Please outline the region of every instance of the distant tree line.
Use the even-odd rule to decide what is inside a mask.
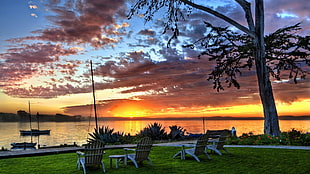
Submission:
[[[31,115],[31,120],[33,121],[48,122],[58,122],[77,121],[83,121],[82,116],[76,115],[78,116],[70,116],[61,114],[49,115],[45,114],[41,115]],[[1,113],[0,111],[0,122],[29,122],[30,118],[29,117],[29,113],[21,110],[16,113],[18,114],[10,113]]]

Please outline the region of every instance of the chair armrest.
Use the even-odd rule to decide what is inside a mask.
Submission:
[[[80,158],[80,156],[84,156],[86,154],[82,153],[84,152],[78,151],[76,153]]]
[[[136,149],[124,148],[126,157],[127,158],[128,153],[129,149],[131,151],[136,151]]]
[[[132,151],[136,151],[136,149],[124,148],[125,151],[131,150]]]

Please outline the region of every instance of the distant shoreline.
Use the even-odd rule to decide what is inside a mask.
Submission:
[[[204,119],[205,121],[210,120],[264,120],[264,118],[262,117],[233,117],[219,116],[215,116],[213,117],[167,117],[163,118],[155,117],[147,118],[149,117],[138,117],[134,118],[118,117],[102,117],[98,118],[99,121],[114,120],[155,120],[200,120]],[[279,116],[279,120],[310,120],[310,116]]]
[[[210,120],[260,120],[264,120],[264,118],[262,117],[242,117],[222,116],[213,116],[209,117],[162,117],[135,117],[131,118],[127,117],[99,117],[98,120],[101,121],[132,121],[151,120],[155,121],[166,120],[202,120],[204,119],[205,121]],[[88,118],[90,117],[78,116],[71,116],[67,115],[59,114],[54,115],[40,114],[40,122],[70,122],[89,121],[89,119],[94,120],[94,117]],[[22,117],[12,113],[1,113],[0,111],[0,122],[28,122],[29,120],[28,116],[24,116]],[[279,116],[279,120],[310,120],[310,116],[309,115],[299,116],[292,116],[287,115],[283,116]],[[32,115],[33,122],[37,120],[36,115]]]

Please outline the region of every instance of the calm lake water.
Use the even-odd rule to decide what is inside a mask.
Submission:
[[[206,120],[204,126],[201,120],[165,120],[153,121],[155,120],[129,121],[125,121],[100,121],[98,126],[108,126],[116,131],[121,131],[134,135],[151,123],[158,122],[164,127],[167,132],[170,132],[169,126],[175,125],[183,127],[190,133],[201,133],[205,130],[210,129],[230,129],[234,126],[237,131],[237,135],[239,136],[243,133],[253,132],[255,134],[263,134],[263,120]],[[44,122],[40,123],[40,129],[51,129],[51,134],[32,138],[33,142],[36,142],[42,146],[51,146],[63,144],[72,144],[75,142],[79,145],[85,144],[89,132],[93,132],[96,123],[85,122]],[[11,148],[11,142],[31,142],[31,137],[29,136],[23,137],[19,135],[19,129],[29,129],[29,123],[5,122],[0,122],[0,147]],[[281,131],[287,131],[293,128],[306,132],[310,132],[310,120],[279,120]],[[34,123],[33,128],[37,127]]]

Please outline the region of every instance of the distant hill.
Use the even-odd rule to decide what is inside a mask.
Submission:
[[[280,116],[279,119],[282,120],[310,120],[310,116]]]
[[[60,114],[51,115],[43,114],[39,114],[38,116],[36,115],[32,115],[31,117],[32,121],[38,121],[38,118],[40,122],[67,122],[78,121],[82,121],[83,118],[80,116],[71,116]],[[0,122],[29,122],[29,115],[27,112],[23,111],[18,111],[17,114],[9,113],[4,113],[0,112]]]

